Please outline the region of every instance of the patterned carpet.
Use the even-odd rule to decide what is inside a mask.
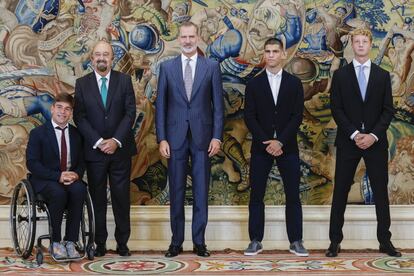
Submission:
[[[146,253],[136,253],[129,257],[120,257],[115,254],[108,254],[104,257],[90,261],[85,259],[79,262],[63,263],[56,263],[46,254],[44,262],[40,267],[33,258],[23,260],[15,256],[13,251],[2,249],[0,253],[0,274],[7,275],[27,275],[31,274],[52,275],[72,274],[83,275],[101,274],[106,275],[158,275],[162,274],[183,275],[307,275],[401,275],[414,275],[414,253],[404,254],[402,258],[392,258],[376,252],[368,253],[341,253],[338,258],[325,258],[322,252],[311,252],[311,256],[306,258],[300,258],[285,252],[270,253],[266,252],[255,257],[244,257],[241,252],[230,251],[226,252],[214,252],[210,258],[200,258],[189,252],[172,259],[164,258],[162,254]]]

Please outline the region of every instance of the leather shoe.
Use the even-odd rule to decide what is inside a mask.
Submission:
[[[170,245],[166,253],[165,252],[165,257],[171,258],[169,257],[174,257],[183,252],[183,248],[182,246],[178,246]]]
[[[131,256],[131,254],[128,247],[126,246],[128,245],[122,245],[118,244],[116,249],[116,253],[120,255],[121,256]]]
[[[341,247],[340,249],[340,244],[336,243],[331,243],[325,254],[326,257],[335,257],[340,253]]]
[[[401,252],[400,252],[395,248],[391,242],[386,242],[388,243],[380,243],[379,250],[381,253],[385,253],[389,255],[390,256],[396,257],[400,257],[402,256]]]
[[[208,257],[210,256],[210,252],[207,249],[206,245],[204,244],[199,245],[195,244],[194,243],[193,252],[193,253],[197,254],[199,256],[204,257]]]
[[[97,244],[97,246],[95,252],[95,256],[97,257],[101,257],[106,256],[104,255],[108,252],[107,251],[105,244]]]

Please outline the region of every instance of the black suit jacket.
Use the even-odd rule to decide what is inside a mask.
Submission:
[[[79,130],[84,137],[84,143],[85,159],[88,161],[99,161],[107,156],[98,149],[93,149],[93,147],[100,138],[106,139],[114,137],[122,143],[122,148],[118,148],[114,154],[114,158],[129,158],[137,152],[132,129],[136,115],[135,97],[130,76],[113,70],[112,69],[110,77],[108,91],[106,108],[104,107],[98,86],[96,77],[94,71],[76,80],[75,88],[75,97],[74,120]]]
[[[57,185],[61,176],[60,163],[60,156],[58,144],[52,123],[48,120],[44,125],[37,127],[30,132],[29,140],[26,150],[26,165],[31,174],[30,179],[29,179],[34,188],[35,192],[39,192],[47,185]],[[69,124],[70,155],[71,159],[71,168],[68,169],[75,172],[79,175],[79,179],[82,179],[85,169],[85,165],[82,148],[82,139],[80,134],[76,128]]]
[[[297,135],[298,130],[303,118],[304,98],[303,88],[300,80],[296,77],[283,70],[280,88],[278,96],[277,105],[275,106],[272,93],[266,71],[265,70],[247,83],[246,87],[244,117],[247,126],[253,136],[253,140],[251,152],[265,152],[267,145],[262,144],[264,141],[273,139],[275,129],[277,134],[277,139],[283,144],[283,148],[284,153],[298,152]]]
[[[375,134],[379,138],[378,145],[384,148],[388,147],[386,131],[394,115],[394,111],[392,97],[391,82],[389,73],[372,62],[365,100],[363,102],[353,64],[352,62],[346,66],[335,71],[332,80],[331,93],[331,107],[332,115],[338,127],[335,143],[336,147],[343,147],[356,149],[355,142],[349,138],[357,129],[362,132]],[[364,130],[361,128],[364,123]]]

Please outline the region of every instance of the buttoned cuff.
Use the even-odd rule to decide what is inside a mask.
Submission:
[[[111,138],[118,144],[119,148],[122,148],[122,143],[118,140],[115,138]]]
[[[103,141],[103,138],[101,138],[94,144],[93,149],[96,149],[101,142]]]
[[[379,140],[377,136],[374,134],[372,133],[368,133],[371,135],[375,138],[376,142]]]
[[[215,140],[218,141],[221,145],[222,141],[221,140],[216,138],[212,138],[212,140]]]
[[[355,136],[360,133],[357,129],[350,137],[351,140],[354,140]]]

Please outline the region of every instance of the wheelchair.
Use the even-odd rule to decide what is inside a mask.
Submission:
[[[29,181],[25,179],[20,181],[14,189],[11,201],[10,216],[10,229],[14,250],[17,255],[24,259],[29,258],[32,254],[34,244],[36,235],[36,224],[40,221],[48,221],[49,234],[39,235],[35,247],[35,258],[38,265],[43,264],[42,240],[48,240],[51,245],[51,234],[52,232],[50,214],[46,203],[40,194],[35,195],[32,186]],[[76,259],[82,259],[86,257],[90,260],[94,259],[95,250],[94,241],[95,228],[94,213],[92,201],[88,191],[85,201],[81,218],[79,240],[76,245],[76,247],[82,257]],[[55,259],[51,253],[52,258],[58,262],[75,260],[75,259]],[[62,220],[66,222],[66,211]]]

